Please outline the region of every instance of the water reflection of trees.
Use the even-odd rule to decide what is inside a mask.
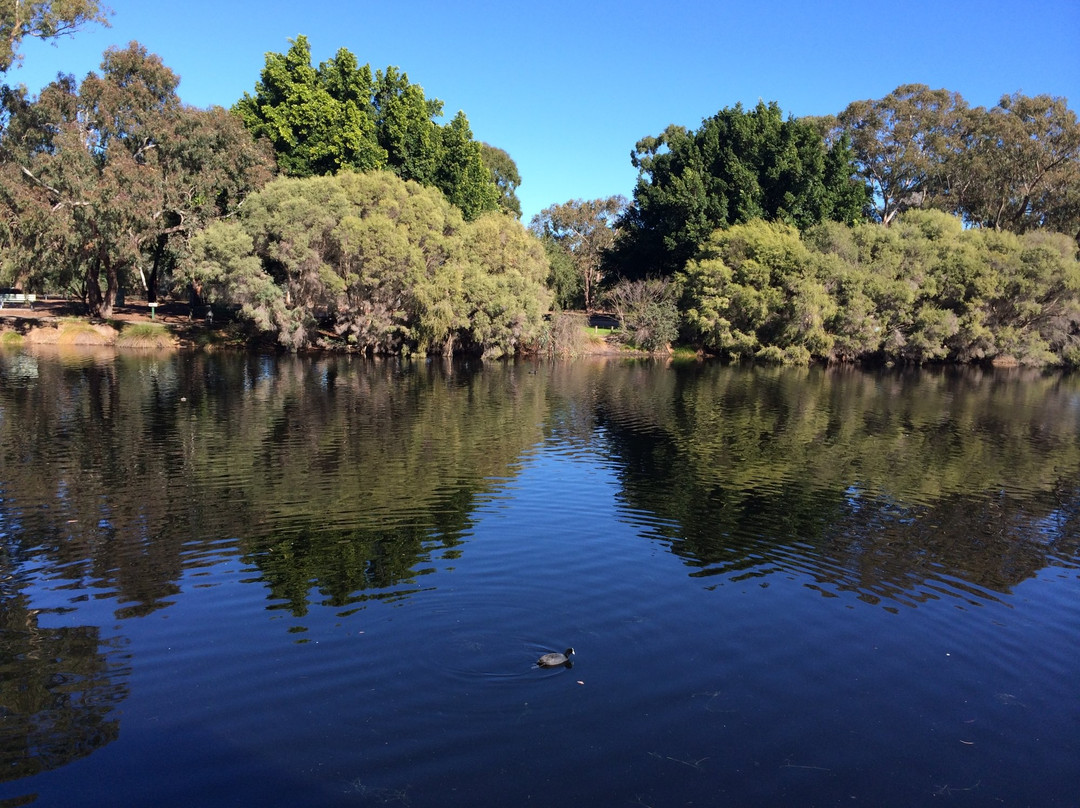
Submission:
[[[101,639],[97,628],[88,626],[48,628],[39,625],[37,612],[31,609],[23,593],[0,592],[0,647],[0,760],[4,760],[0,781],[14,780],[55,768],[87,755],[119,737],[119,722],[115,710],[126,696],[125,673],[116,661],[117,649]]]
[[[74,586],[110,591],[121,605],[118,617],[146,614],[172,602],[185,568],[221,553],[223,541],[261,570],[276,603],[301,615],[316,591],[328,605],[341,606],[411,590],[435,554],[451,560],[469,527],[477,498],[510,474],[521,453],[540,439],[544,392],[526,370],[510,366],[495,374],[444,363],[381,364],[346,358],[274,359],[265,357],[90,355],[37,357],[11,354],[0,358],[0,405],[7,414],[0,426],[8,539],[25,552],[47,556],[59,575]]]
[[[620,374],[604,374],[608,385],[595,394],[598,420],[610,437],[630,511],[645,513],[646,530],[667,544],[702,576],[768,576],[771,572],[801,570],[825,593],[853,591],[865,600],[910,603],[944,594],[982,597],[1006,591],[1050,563],[1072,563],[1080,545],[1080,380],[1067,376],[975,371],[862,373],[852,369],[794,371],[691,367],[673,371],[642,366]]]
[[[146,614],[173,602],[186,570],[233,552],[257,568],[273,604],[302,616],[313,600],[343,610],[373,598],[401,597],[424,586],[424,574],[460,553],[479,502],[514,473],[526,450],[547,438],[615,462],[628,512],[639,515],[644,532],[669,546],[702,576],[768,575],[770,570],[801,568],[826,592],[849,590],[871,600],[903,601],[935,596],[937,581],[955,595],[963,583],[982,593],[1003,592],[1049,563],[1076,558],[1080,466],[1080,381],[1070,377],[977,372],[863,373],[853,370],[763,370],[586,361],[542,366],[371,362],[341,357],[312,359],[206,355],[109,355],[69,358],[0,353],[0,433],[3,542],[27,555],[44,556],[59,579],[115,598],[120,617]]]

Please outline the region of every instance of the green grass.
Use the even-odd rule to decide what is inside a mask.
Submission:
[[[670,358],[674,361],[696,361],[700,358],[696,349],[688,346],[673,346]]]
[[[124,326],[116,343],[118,347],[141,348],[160,348],[171,347],[174,343],[174,338],[166,327],[155,323],[135,323]]]
[[[6,331],[1,333],[0,334],[0,346],[9,347],[17,347],[22,345],[25,339],[18,333],[14,331]]]

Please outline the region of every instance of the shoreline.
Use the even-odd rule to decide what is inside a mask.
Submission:
[[[146,301],[134,301],[115,307],[112,317],[99,320],[77,312],[78,304],[62,300],[35,302],[33,309],[7,306],[0,311],[0,345],[43,345],[80,346],[122,349],[193,350],[233,349],[243,351],[260,351],[260,347],[230,332],[231,322],[208,323],[204,318],[189,319],[189,307],[186,303],[163,302],[153,314]],[[602,356],[631,358],[670,357],[671,351],[649,352],[630,348],[602,339],[594,340],[573,356]],[[345,354],[349,352],[321,349],[300,352],[304,354]],[[276,353],[283,352],[278,343],[267,344],[261,348]],[[128,338],[123,335],[133,326],[141,326],[137,334]],[[159,328],[160,334],[150,335]]]

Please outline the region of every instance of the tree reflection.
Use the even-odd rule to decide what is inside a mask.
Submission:
[[[4,763],[0,779],[10,781],[59,767],[88,754],[118,738],[119,724],[115,710],[128,693],[124,681],[127,672],[116,663],[116,648],[101,639],[96,627],[47,628],[39,626],[37,613],[22,594],[2,594],[0,600],[0,758]]]
[[[118,617],[142,616],[172,603],[185,568],[227,541],[262,573],[274,603],[302,616],[316,591],[326,605],[343,606],[411,591],[434,557],[453,558],[469,528],[477,498],[511,475],[523,451],[540,440],[545,402],[543,388],[525,369],[510,365],[491,373],[463,364],[437,362],[376,362],[339,357],[316,359],[191,355],[35,356],[0,354],[0,404],[8,416],[0,421],[0,451],[4,463],[5,511],[14,540],[23,551],[44,554],[71,585],[115,593]]]
[[[273,607],[304,615],[313,602],[347,610],[373,598],[402,598],[428,585],[423,576],[463,553],[478,504],[513,477],[530,449],[547,440],[614,463],[625,507],[640,518],[643,534],[664,543],[704,580],[800,571],[825,593],[855,592],[865,600],[895,603],[951,595],[1004,593],[1046,565],[1076,559],[1080,468],[1080,380],[1070,376],[970,371],[777,370],[591,361],[541,365],[380,362],[345,357],[287,358],[206,354],[56,356],[0,353],[1,530],[18,552],[46,558],[58,579],[112,598],[119,618],[149,614],[174,602],[186,571],[228,551],[255,568]]]
[[[766,576],[775,571],[802,571],[825,593],[856,592],[864,601],[912,603],[946,594],[963,597],[1006,592],[1048,564],[1076,559],[1080,545],[1080,443],[1077,439],[1079,383],[1068,376],[961,371],[871,374],[850,370],[747,370],[711,367],[605,375],[609,383],[596,397],[598,422],[609,433],[629,508],[655,516],[660,537],[701,576]],[[643,389],[657,396],[647,401]]]

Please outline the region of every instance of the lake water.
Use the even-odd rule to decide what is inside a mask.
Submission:
[[[48,353],[0,352],[0,806],[519,806],[544,803],[589,806],[1077,806],[1080,787],[1080,377],[1019,371],[894,371],[745,369],[638,362],[462,364],[188,354]],[[572,668],[537,668],[539,654],[575,647]]]

